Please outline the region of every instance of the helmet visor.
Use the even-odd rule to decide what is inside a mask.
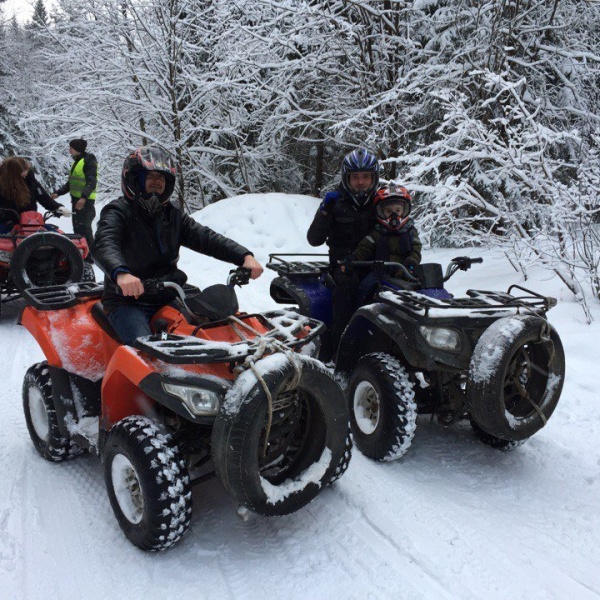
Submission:
[[[384,220],[388,219],[392,214],[396,214],[402,219],[406,218],[410,214],[411,206],[409,201],[402,197],[398,196],[392,196],[377,204],[376,209],[377,217]]]

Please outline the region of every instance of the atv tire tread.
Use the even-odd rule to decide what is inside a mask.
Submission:
[[[68,437],[64,436],[60,431],[54,403],[52,396],[52,383],[47,362],[44,361],[31,366],[25,374],[23,385],[23,403],[27,427],[34,446],[41,456],[52,462],[60,462],[80,456],[84,451]],[[45,408],[49,428],[47,440],[40,439],[33,424],[28,397],[29,390],[33,387],[41,393]]]
[[[478,440],[494,449],[504,451],[510,451],[519,447],[524,444],[526,440],[513,441],[501,439],[486,432],[482,429],[471,419],[470,423],[474,433]]]
[[[349,381],[348,388],[348,399],[352,432],[356,446],[365,456],[378,461],[392,461],[404,456],[410,447],[415,434],[417,417],[417,408],[413,386],[405,369],[397,359],[385,353],[372,353],[362,357]],[[379,402],[379,421],[374,431],[370,434],[363,432],[358,426],[354,409],[354,393],[358,384],[366,380],[376,389]]]
[[[471,418],[483,431],[496,438],[509,441],[521,441],[530,437],[543,427],[552,414],[560,397],[565,375],[565,360],[563,347],[556,330],[543,318],[533,315],[517,315],[497,320],[484,332],[477,343],[471,359],[466,394],[466,402]],[[506,401],[514,403],[507,407]],[[526,393],[526,398],[518,386]]]
[[[290,443],[290,455],[284,450],[280,462],[275,463],[280,473],[267,476],[260,466],[260,455],[267,414],[267,398],[261,383],[250,370],[246,377],[240,376],[229,392],[214,425],[212,435],[212,454],[215,470],[226,491],[244,507],[264,516],[280,516],[297,511],[315,498],[323,487],[340,477],[347,468],[350,457],[347,428],[348,416],[343,393],[330,372],[314,359],[305,356],[295,355],[302,365],[302,373],[298,387],[304,416],[299,422],[285,421],[281,429],[289,428],[293,440],[302,433],[301,441]],[[289,362],[261,374],[274,399],[294,376],[294,369]],[[320,470],[319,462],[327,448],[331,453],[330,463],[316,481],[314,473]],[[243,400],[235,411],[228,410],[228,401],[243,393]]]
[[[112,507],[119,524],[127,537],[133,544],[146,551],[160,551],[168,549],[182,537],[189,527],[192,511],[192,497],[189,476],[185,462],[178,447],[171,437],[161,425],[149,418],[142,416],[129,416],[116,423],[108,432],[104,452],[104,473],[107,490]],[[122,511],[116,496],[112,476],[112,467],[113,459],[120,454],[124,455],[134,466],[143,497],[144,509],[140,524],[132,523]]]

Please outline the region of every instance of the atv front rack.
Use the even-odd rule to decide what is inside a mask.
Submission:
[[[81,298],[101,298],[103,290],[103,284],[92,282],[81,282],[77,283],[67,284],[25,289],[22,294],[27,304],[39,310],[54,310],[68,308],[79,303]]]
[[[380,292],[378,297],[383,303],[421,316],[428,317],[474,316],[499,316],[529,312],[544,314],[557,303],[555,298],[543,296],[521,286],[513,285],[508,289],[506,293],[482,290],[467,290],[467,298],[436,299],[413,291],[396,291],[388,290]],[[510,293],[514,288],[523,291],[526,295],[514,296]]]
[[[266,266],[270,269],[275,271],[281,276],[319,276],[322,272],[327,271],[330,267],[327,254],[313,253],[303,253],[297,254],[285,253],[283,254],[269,254],[269,261]],[[287,260],[291,257],[319,257],[327,259],[322,261],[311,261],[307,262],[300,260]]]
[[[202,331],[224,325],[234,327],[241,339],[237,342],[223,342],[208,340],[192,336],[162,333],[140,338],[135,341],[134,347],[151,356],[169,364],[198,364],[228,362],[233,363],[241,362],[264,347],[265,342],[276,340],[290,350],[306,344],[322,333],[324,326],[321,322],[290,311],[271,311],[265,313],[249,314],[210,323],[202,327]],[[251,318],[258,320],[262,326],[268,329],[266,333],[250,337],[245,327],[238,325]],[[297,336],[301,333],[305,334],[303,338]]]

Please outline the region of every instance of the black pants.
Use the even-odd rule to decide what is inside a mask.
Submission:
[[[72,197],[72,213],[73,211],[72,220],[74,233],[81,235],[86,239],[89,249],[91,250],[94,239],[92,227],[92,222],[96,215],[95,206],[95,201],[86,200],[84,207],[80,210],[75,210],[75,205],[78,199]]]
[[[337,267],[332,274],[335,281],[336,285],[332,293],[332,312],[331,339],[333,355],[337,354],[338,345],[343,332],[356,308],[356,301],[361,280],[360,276],[355,273],[350,274],[344,273]]]

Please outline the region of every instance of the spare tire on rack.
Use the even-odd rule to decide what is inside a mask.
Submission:
[[[240,375],[228,393],[215,423],[212,434],[212,456],[216,472],[226,489],[240,504],[257,513],[267,516],[285,515],[295,511],[312,501],[325,486],[342,474],[350,457],[347,451],[348,414],[343,392],[331,374],[319,361],[297,354],[277,353],[255,362],[255,372],[249,369]],[[271,396],[272,418],[269,420],[269,395]]]
[[[78,248],[72,243],[70,239],[58,233],[49,231],[34,234],[25,238],[16,248],[11,258],[10,267],[10,276],[15,286],[21,293],[28,288],[81,282],[84,272],[83,259]]]
[[[499,440],[495,447],[502,441],[515,442],[527,439],[544,426],[556,407],[561,394],[565,376],[565,357],[563,347],[557,332],[544,318],[536,315],[515,315],[497,320],[483,333],[477,343],[471,359],[466,391],[466,399],[471,418],[480,429]]]

